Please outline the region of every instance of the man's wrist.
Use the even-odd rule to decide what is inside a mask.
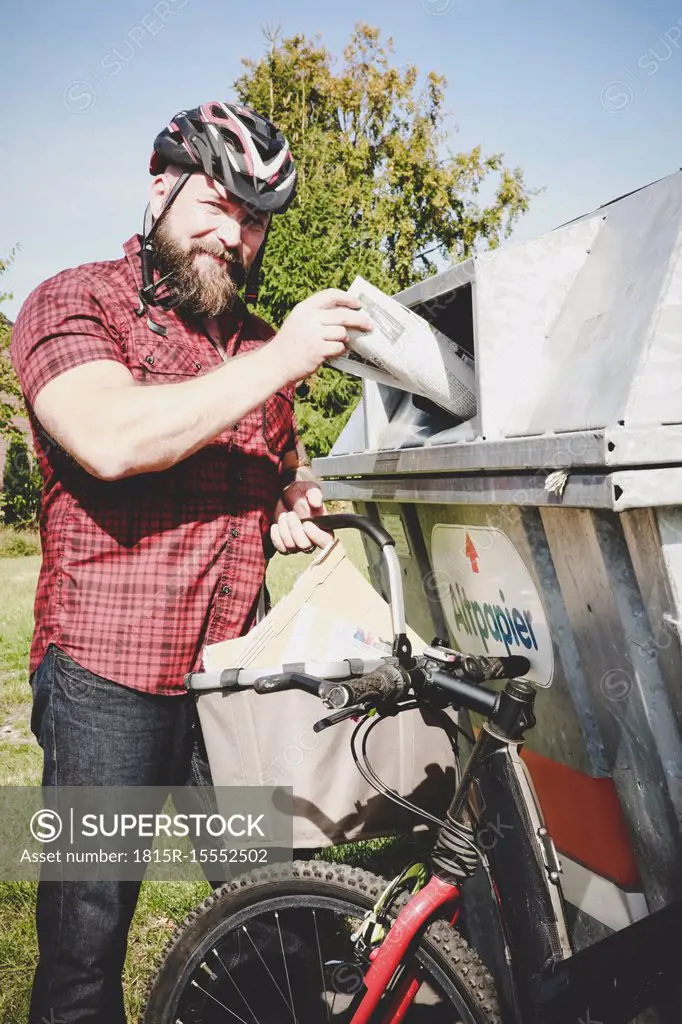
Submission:
[[[294,457],[286,462],[286,455],[282,463],[282,467],[280,473],[282,491],[292,484],[298,482],[309,482],[319,486],[319,482],[316,477],[310,465],[300,465],[295,461],[295,453],[286,453],[290,454]]]
[[[282,486],[282,490],[296,482],[307,482],[319,484],[310,466],[299,466],[291,469],[283,469],[281,473]]]
[[[301,440],[297,440],[296,449],[295,449],[299,467],[307,467],[311,468],[312,464],[307,452]]]
[[[279,333],[275,333],[269,340],[259,351],[267,358],[269,365],[270,373],[274,375],[277,381],[274,391],[287,387],[292,384],[290,372],[285,356],[285,352],[279,338]]]

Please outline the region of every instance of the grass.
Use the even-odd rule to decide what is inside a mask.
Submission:
[[[0,557],[0,785],[39,785],[42,765],[42,753],[30,731],[31,694],[28,682],[28,658],[33,622],[33,600],[40,559],[30,545],[31,537],[9,536],[0,530],[0,552],[29,552],[25,557]],[[208,883],[175,883],[143,882],[131,931],[124,977],[127,1010],[130,1021],[138,1021],[147,984],[165,942],[175,926],[211,891]],[[5,1024],[23,1024],[27,1017],[29,996],[37,954],[34,923],[35,884],[23,882],[0,882],[0,1020]],[[268,583],[273,603],[286,593],[312,556],[275,556],[268,571]],[[373,844],[355,844],[326,853],[330,859],[348,859],[380,871],[396,846],[390,839]],[[366,562],[359,534],[344,530],[344,544],[350,558],[366,572]]]
[[[33,600],[40,559],[36,556],[16,558],[0,558],[0,785],[31,785],[39,782],[42,759],[41,752],[29,729],[31,693],[28,685],[27,666],[33,622]]]
[[[38,531],[31,529],[18,530],[0,524],[0,558],[9,557],[16,557],[32,555],[39,555],[41,549]]]

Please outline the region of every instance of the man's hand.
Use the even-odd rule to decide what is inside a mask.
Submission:
[[[273,524],[270,531],[271,540],[276,550],[284,555],[302,551],[309,553],[316,547],[325,548],[333,539],[331,534],[310,522],[304,523],[300,520],[322,515],[326,512],[319,483],[307,473],[304,466],[297,471],[297,478],[284,489],[275,509]]]
[[[353,329],[368,332],[373,328],[372,320],[363,312],[357,299],[341,289],[326,289],[297,304],[285,320],[280,330],[268,344],[268,349],[281,365],[289,383],[300,381],[317,370],[324,361],[342,355],[349,341],[348,329]]]

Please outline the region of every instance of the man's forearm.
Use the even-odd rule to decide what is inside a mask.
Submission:
[[[254,352],[234,358],[214,371],[186,382],[164,385],[142,385],[109,391],[98,414],[101,433],[100,442],[107,450],[108,479],[118,479],[147,472],[161,471],[177,463],[209,443],[226,429],[262,403],[285,383],[281,367],[266,345]]]

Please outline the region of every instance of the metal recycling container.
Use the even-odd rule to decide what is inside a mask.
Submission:
[[[382,521],[395,538],[403,572],[408,622],[426,640],[437,634],[464,651],[527,654],[538,691],[536,728],[530,733],[524,755],[563,863],[563,886],[578,948],[682,896],[682,173],[676,173],[538,238],[474,257],[397,295],[475,357],[478,414],[461,425],[422,399],[366,381],[363,398],[329,457],[314,461],[328,498],[351,500],[358,511]],[[383,591],[380,564],[370,546],[366,548],[374,586]]]

